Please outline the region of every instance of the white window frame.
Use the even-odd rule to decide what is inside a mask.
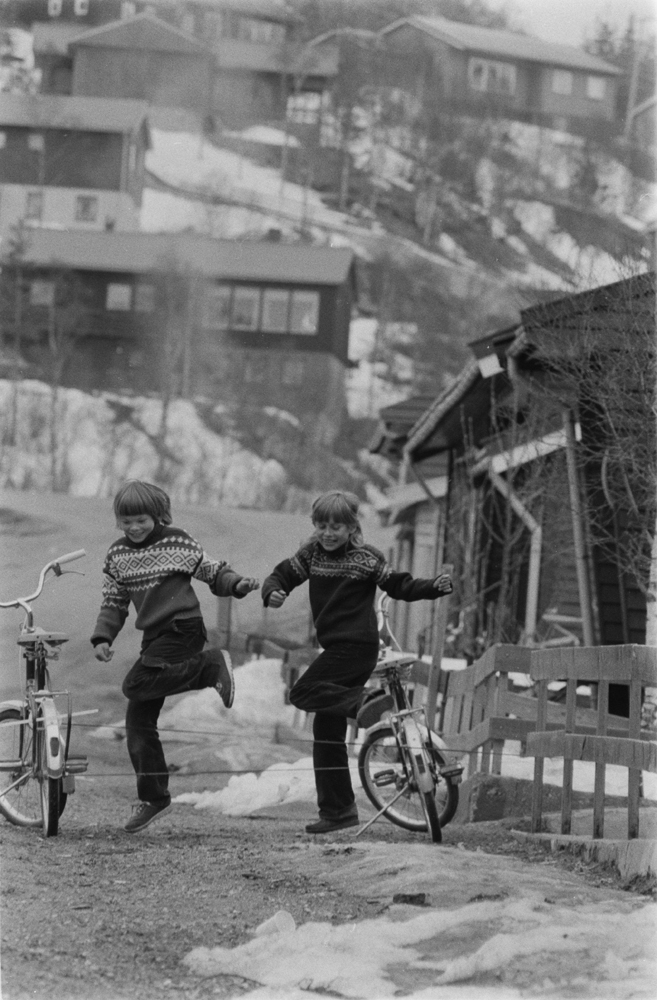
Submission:
[[[289,332],[290,316],[290,289],[264,288],[262,296],[261,331],[269,333],[285,333]],[[280,311],[280,306],[284,306],[284,318],[280,320],[273,320],[270,314]]]
[[[227,284],[208,284],[204,291],[201,324],[204,329],[215,330],[230,330],[232,304],[231,297],[232,287]],[[226,305],[223,311],[216,309],[223,301]],[[222,313],[224,318],[220,317]]]
[[[292,334],[300,335],[313,336],[317,334],[319,328],[320,294],[317,290],[293,290],[291,299],[289,329]],[[306,312],[302,321],[297,323],[295,319],[295,308],[302,307]],[[306,322],[309,314],[311,318],[311,323]],[[304,307],[304,299],[306,304]]]
[[[606,82],[605,77],[596,75],[588,75],[586,81],[586,94],[588,99],[591,100],[601,101],[605,99],[606,93]]]
[[[62,12],[63,0],[48,0],[48,15],[51,17],[59,17]]]
[[[77,195],[75,199],[75,222],[95,223],[98,218],[99,200],[97,196],[89,195]]]
[[[35,279],[30,282],[29,293],[29,301],[31,306],[36,307],[50,307],[54,306],[55,300],[55,286],[54,282],[46,279]]]
[[[556,69],[552,71],[552,93],[565,96],[569,96],[573,94],[574,78],[574,74],[570,70]]]
[[[74,0],[74,12],[75,16],[83,17],[88,15],[89,11],[89,0]]]
[[[122,19],[127,19],[136,16],[136,3],[132,0],[122,0],[121,6],[120,17]]]
[[[123,312],[127,312],[131,311],[132,305],[132,285],[122,282],[109,282],[106,291],[106,296],[105,307],[107,311]]]
[[[261,302],[261,288],[258,286],[241,286],[237,285],[233,289],[231,313],[231,322],[230,326],[231,330],[243,332],[255,332],[259,330],[260,326]],[[249,325],[237,321],[236,316],[240,300],[245,301],[251,298],[256,304],[253,320]]]

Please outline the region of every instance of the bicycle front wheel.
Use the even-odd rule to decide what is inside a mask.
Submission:
[[[38,776],[40,795],[42,829],[45,837],[57,836],[60,811],[61,778],[53,778],[49,776],[47,755],[45,723],[41,724],[35,735],[37,752],[36,757],[38,764]]]
[[[22,710],[15,708],[6,709],[0,712],[0,813],[10,822],[18,826],[38,828],[43,825],[40,789],[35,762],[35,721],[27,705]]]
[[[395,735],[390,726],[382,726],[368,731],[360,751],[358,763],[360,780],[368,797],[377,810],[386,809],[385,815],[390,821],[403,828],[416,832],[422,832],[428,830],[428,822],[420,793],[411,789],[410,784],[396,801],[392,801],[408,780]],[[450,776],[444,777],[438,771],[438,752],[434,750],[436,782],[435,797],[427,793],[427,798],[432,799],[438,819],[438,826],[441,830],[452,818],[457,808],[459,791]]]

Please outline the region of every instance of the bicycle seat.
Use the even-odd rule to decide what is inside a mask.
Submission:
[[[380,652],[378,661],[374,671],[376,673],[381,673],[392,667],[400,667],[410,665],[417,661],[417,656],[413,654],[401,652],[389,649],[385,649]]]
[[[19,644],[27,645],[38,641],[42,641],[49,645],[59,645],[69,640],[69,636],[65,633],[50,631],[46,631],[38,627],[30,631],[22,632],[17,640]]]

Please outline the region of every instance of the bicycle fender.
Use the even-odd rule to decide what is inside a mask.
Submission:
[[[60,736],[59,718],[53,700],[47,699],[41,703],[41,710],[45,733],[46,754],[48,774],[50,778],[57,779],[63,776],[64,769],[64,757],[63,748]]]
[[[7,700],[9,701],[0,702],[0,712],[11,709],[18,710],[22,714],[25,706],[25,702],[21,700]]]

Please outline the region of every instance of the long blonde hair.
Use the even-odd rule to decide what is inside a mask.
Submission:
[[[360,502],[357,496],[350,492],[334,490],[322,494],[314,500],[311,510],[311,518],[314,524],[320,522],[333,520],[337,523],[346,525],[350,532],[350,541],[357,546],[362,546],[364,542],[361,525],[358,516]]]

